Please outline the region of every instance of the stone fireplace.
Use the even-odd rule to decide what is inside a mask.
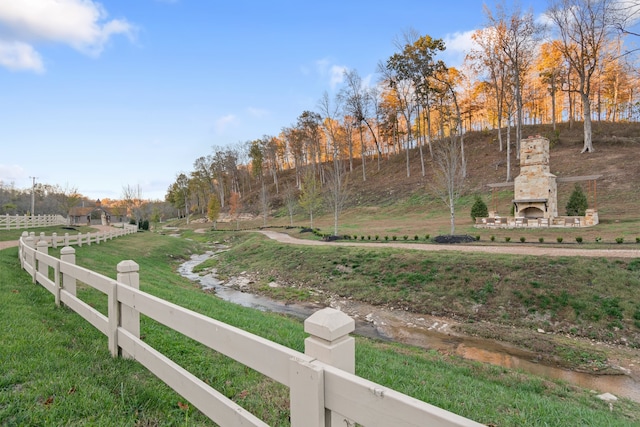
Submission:
[[[557,187],[556,176],[550,173],[549,160],[549,140],[540,136],[534,136],[521,141],[520,158],[520,174],[514,179],[514,216],[518,218],[537,219],[546,218],[551,220],[558,216],[557,205]]]

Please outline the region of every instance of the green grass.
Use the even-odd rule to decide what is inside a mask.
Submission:
[[[0,321],[0,421],[7,426],[38,425],[154,426],[213,425],[181,398],[134,361],[111,358],[107,350],[107,339],[69,309],[55,307],[52,296],[44,288],[32,284],[30,278],[19,269],[16,248],[0,251],[0,301],[3,311]],[[615,403],[613,412],[591,393],[563,384],[434,352],[402,345],[357,338],[356,357],[358,375],[483,423],[504,426],[559,426],[564,425],[607,426],[627,426],[640,421],[639,406],[624,399]],[[301,351],[305,336],[301,322],[278,315],[257,311],[220,301],[174,273],[177,262],[202,249],[196,240],[206,240],[207,236],[189,235],[194,241],[144,233],[77,249],[77,263],[115,278],[115,264],[124,259],[132,259],[140,264],[142,290]],[[146,341],[273,426],[288,425],[288,389],[143,317],[140,331]],[[342,250],[338,259],[357,271],[365,269],[367,264],[389,255]],[[263,242],[249,235],[241,245],[256,252]],[[419,266],[421,274],[430,275],[437,264],[423,259]],[[86,294],[90,303],[100,306],[103,301],[96,295]],[[242,254],[236,253],[236,262],[244,261]],[[329,257],[329,253],[320,251],[319,257]],[[404,261],[405,269],[412,264]]]
[[[97,229],[87,226],[70,227],[72,228],[61,226],[52,226],[50,227],[45,227],[25,229],[0,230],[0,241],[5,241],[18,240],[24,231],[33,232],[37,235],[44,233],[47,235],[51,235],[52,233],[56,233],[60,236],[64,236],[65,232],[71,235],[76,235],[80,233],[84,234],[88,232],[95,232]]]

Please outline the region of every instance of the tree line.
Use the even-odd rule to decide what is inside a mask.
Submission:
[[[584,137],[583,152],[593,152],[592,121],[637,121],[640,116],[639,83],[634,51],[625,50],[625,36],[638,36],[628,29],[636,20],[640,2],[608,0],[550,0],[542,22],[534,18],[533,12],[499,3],[492,9],[484,7],[485,25],[473,33],[474,46],[458,69],[437,58],[446,50],[445,41],[407,29],[395,42],[396,52],[377,65],[378,83],[366,86],[356,69],[345,71],[341,89],[332,97],[326,92],[321,96],[315,111],[302,111],[295,123],[283,127],[278,135],[268,135],[230,147],[213,147],[212,153],[196,159],[193,172],[179,174],[167,192],[166,200],[188,217],[189,212],[216,213],[222,209],[237,214],[242,203],[262,213],[265,225],[271,199],[277,195],[292,217],[294,210],[301,207],[309,216],[313,228],[313,212],[323,203],[332,209],[336,234],[339,216],[348,194],[347,177],[367,179],[367,168],[380,168],[380,163],[391,156],[405,154],[407,177],[411,174],[409,151],[418,149],[421,175],[426,176],[427,163],[431,165],[432,187],[450,209],[452,232],[454,228],[454,204],[460,193],[466,172],[464,134],[474,130],[497,130],[496,149],[504,153],[507,165],[505,180],[509,182],[513,149],[518,159],[523,124],[553,124],[582,122]],[[291,171],[293,183],[282,184],[279,180],[284,171]],[[360,172],[354,171],[356,163],[360,163]]]

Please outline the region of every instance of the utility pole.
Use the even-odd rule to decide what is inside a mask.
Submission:
[[[35,181],[37,177],[28,177],[32,179],[32,183],[31,202],[31,216],[35,216]]]

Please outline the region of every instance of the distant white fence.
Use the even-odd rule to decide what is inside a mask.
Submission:
[[[354,321],[344,313],[328,308],[319,311],[305,320],[304,327],[309,336],[305,341],[305,353],[299,352],[153,296],[139,290],[139,268],[135,262],[128,260],[118,263],[116,280],[75,265],[75,248],[64,246],[59,259],[48,255],[48,249],[57,239],[24,234],[20,240],[19,253],[22,268],[32,276],[34,283],[38,283],[55,295],[55,304],[63,304],[76,312],[107,336],[111,355],[135,359],[186,399],[217,424],[224,426],[267,426],[264,422],[180,366],[140,339],[140,313],[289,387],[290,391],[290,418],[292,427],[337,427],[356,425],[406,427],[429,426],[442,427],[483,425],[354,375],[355,369],[355,340],[349,335],[354,329]],[[76,294],[77,281],[107,294],[109,311],[106,316],[78,298]]]
[[[0,230],[5,229],[23,229],[41,227],[63,225],[68,225],[68,220],[60,215],[12,215],[7,214],[5,215],[0,215]]]

